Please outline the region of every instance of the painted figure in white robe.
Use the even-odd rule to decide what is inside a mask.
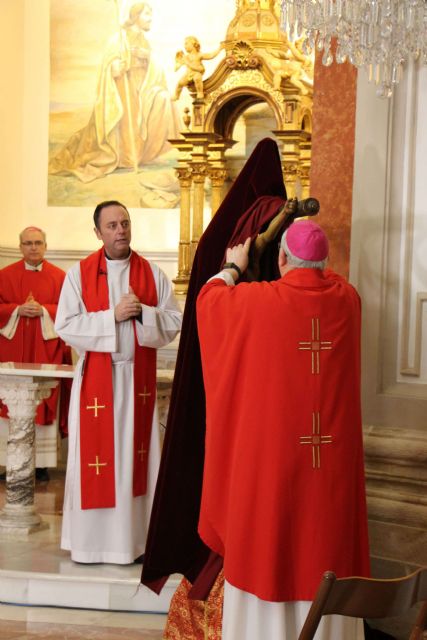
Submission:
[[[179,117],[168,90],[164,71],[154,59],[146,35],[151,28],[152,10],[148,3],[140,2],[131,6],[128,19],[118,33],[111,39],[104,57],[99,79],[96,98],[92,114],[87,125],[75,133],[51,160],[49,166],[49,174],[73,174],[83,182],[89,182],[113,172],[116,168],[133,168],[150,163],[172,148],[168,140],[178,137]]]
[[[148,449],[147,487],[145,495],[134,496],[132,488],[134,459],[134,387],[135,337],[138,345],[155,349],[162,347],[174,339],[181,326],[181,312],[173,295],[170,281],[156,265],[146,263],[154,281],[157,303],[154,307],[142,304],[130,286],[130,262],[136,254],[130,250],[131,224],[128,210],[118,201],[108,201],[97,206],[94,213],[95,233],[103,243],[103,251],[98,252],[106,266],[104,271],[98,270],[107,279],[109,304],[105,310],[88,312],[83,300],[82,285],[84,261],[73,266],[68,272],[61,294],[55,328],[59,335],[78,352],[79,357],[71,395],[69,422],[69,445],[64,502],[61,547],[70,551],[73,561],[88,563],[99,562],[119,564],[131,563],[144,553],[148,525],[160,457],[160,450],[157,411],[154,403],[151,438]],[[84,453],[80,447],[80,402],[84,363],[88,352],[111,354],[114,416],[114,476],[115,506],[106,508],[82,508],[81,472]]]

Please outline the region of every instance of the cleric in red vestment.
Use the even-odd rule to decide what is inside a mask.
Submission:
[[[369,575],[369,561],[360,402],[360,298],[350,283],[325,267],[329,243],[321,228],[312,221],[298,220],[283,233],[279,255],[280,280],[236,283],[247,267],[250,240],[227,250],[225,267],[202,288],[196,306],[206,400],[206,443],[202,498],[198,532],[205,544],[224,559],[225,588],[222,639],[252,640],[270,637],[295,638],[324,571],[333,570],[338,576]],[[361,621],[339,618],[330,625],[343,624],[323,637],[359,638]]]
[[[24,258],[0,270],[0,361],[5,362],[45,363],[58,364],[70,361],[70,352],[54,330],[54,324],[59,296],[66,273],[43,258],[47,247],[45,232],[36,227],[27,227],[20,234],[20,250]],[[52,395],[38,406],[36,417],[36,425],[50,425],[56,421],[59,389],[53,389]],[[41,479],[49,479],[45,466],[56,466],[56,445],[54,462],[43,458],[41,465],[38,457],[36,445],[36,465],[44,470],[38,473]],[[7,417],[7,406],[0,404],[0,417]]]

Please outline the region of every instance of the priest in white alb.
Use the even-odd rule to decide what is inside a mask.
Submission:
[[[58,334],[78,352],[79,358],[72,388],[69,419],[69,447],[65,488],[61,548],[71,551],[72,560],[84,563],[99,563],[130,564],[144,554],[147,530],[160,457],[160,449],[156,401],[156,349],[165,346],[174,339],[181,326],[181,312],[173,295],[171,283],[161,270],[130,249],[131,223],[127,208],[116,200],[99,203],[94,212],[95,233],[104,246],[70,269],[65,280],[58,307],[55,328]]]

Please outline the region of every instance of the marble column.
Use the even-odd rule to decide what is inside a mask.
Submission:
[[[0,398],[8,406],[9,416],[9,433],[7,447],[6,486],[6,503],[0,514],[0,535],[5,533],[15,535],[32,533],[48,526],[42,522],[34,507],[35,429],[34,421],[37,405],[50,395],[52,389],[57,385],[57,381],[51,379],[36,381],[31,377],[15,376],[10,376],[6,378],[0,377]]]

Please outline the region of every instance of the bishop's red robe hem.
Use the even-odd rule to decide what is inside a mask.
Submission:
[[[312,600],[324,571],[332,569],[338,576],[369,575],[369,564],[360,403],[360,302],[356,290],[334,272],[296,268],[277,281],[244,283],[231,288],[218,278],[203,286],[197,302],[198,324],[206,398],[206,449],[199,533],[205,544],[224,558],[224,578],[234,586],[267,601]]]

